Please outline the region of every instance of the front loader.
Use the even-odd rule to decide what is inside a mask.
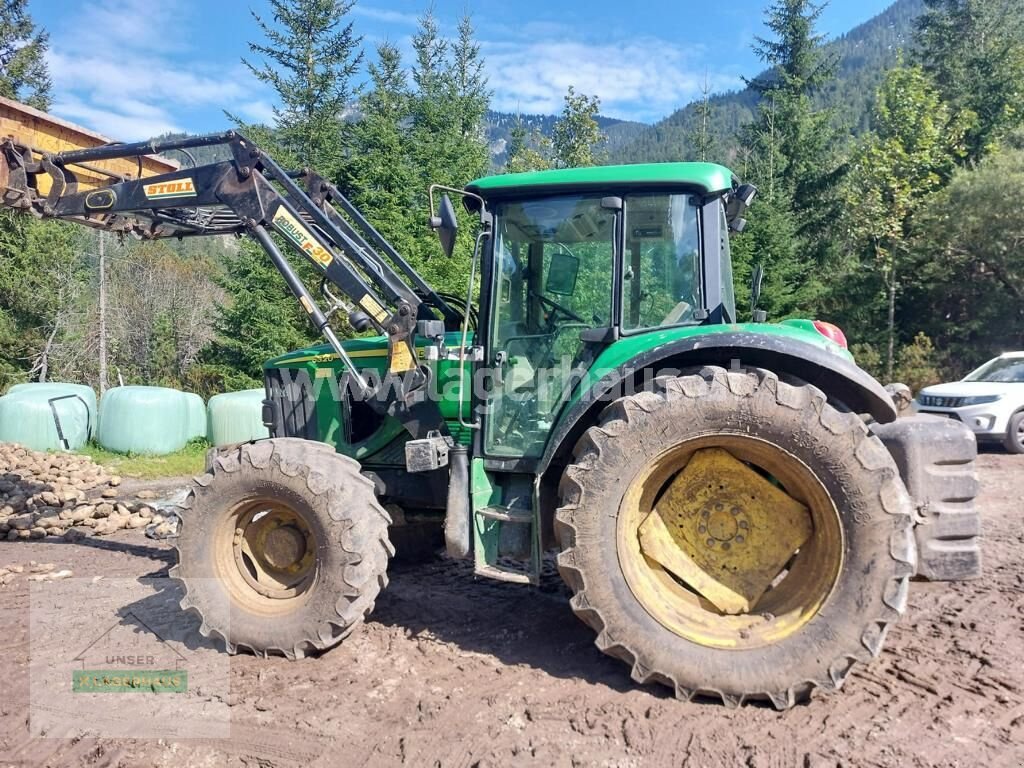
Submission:
[[[913,575],[948,581],[980,573],[973,436],[955,421],[897,417],[892,399],[877,381],[855,365],[840,329],[819,320],[739,323],[728,240],[757,192],[717,164],[676,163],[561,170],[487,177],[459,189],[431,188],[431,220],[448,259],[459,234],[453,194],[478,224],[466,294],[455,298],[432,289],[331,182],[308,170],[288,171],[238,133],[57,151],[31,146],[16,130],[3,146],[7,206],[145,238],[235,234],[258,240],[327,343],[266,362],[264,419],[273,437],[213,453],[182,512],[173,576],[184,585],[183,607],[199,615],[203,634],[220,637],[228,651],[301,657],[331,648],[360,624],[387,583],[387,566],[403,523],[434,528],[450,557],[471,559],[477,576],[537,585],[545,553],[556,549],[558,570],[573,595],[570,607],[596,633],[598,648],[628,664],[634,681],[666,684],[681,698],[712,697],[732,705],[759,698],[785,709],[818,688],[838,689],[854,663],[877,656],[888,629],[904,611]],[[151,166],[157,153],[213,144],[228,149],[230,160],[166,172]],[[326,312],[296,274],[278,243],[285,243],[320,270]],[[130,159],[138,169],[85,182],[86,169]],[[362,336],[341,341],[328,320],[339,311]]]

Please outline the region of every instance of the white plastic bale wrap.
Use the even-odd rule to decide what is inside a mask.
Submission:
[[[96,392],[88,385],[64,382],[47,382],[41,383],[31,382],[14,385],[9,389],[7,394],[21,394],[27,392],[48,393],[47,399],[69,397],[67,399],[80,398],[84,403],[89,415],[89,437],[94,438],[98,432],[98,404]]]
[[[208,425],[206,404],[199,395],[192,393],[185,393],[188,404],[188,439],[203,438],[208,440]]]
[[[193,436],[196,422],[194,395],[169,388],[141,386],[124,386],[111,389],[104,393],[100,405],[99,443],[104,448],[115,452],[149,455],[165,455],[182,449]]]
[[[94,427],[95,395],[90,388],[81,385],[48,383],[16,386],[6,395],[0,398],[0,442],[16,443],[30,449],[39,451],[78,450],[86,444]]]
[[[262,419],[262,405],[266,393],[262,388],[222,394],[210,398],[208,405],[210,440],[216,447],[257,439],[269,437],[269,432]]]

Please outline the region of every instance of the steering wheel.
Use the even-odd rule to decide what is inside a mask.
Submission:
[[[541,304],[549,308],[554,312],[560,312],[570,319],[580,323],[588,323],[585,319],[562,305],[543,295],[539,294],[535,294]],[[548,322],[549,327],[553,325],[554,315],[550,315]]]

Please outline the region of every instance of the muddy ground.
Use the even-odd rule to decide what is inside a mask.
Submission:
[[[394,566],[391,583],[368,623],[338,648],[317,659],[291,663],[281,659],[228,658],[201,643],[178,646],[193,665],[191,715],[230,727],[230,738],[210,738],[197,729],[159,738],[80,737],[114,728],[172,734],[174,718],[124,713],[124,693],[81,694],[68,722],[47,725],[45,737],[31,719],[61,708],[38,694],[30,700],[30,650],[72,657],[86,639],[80,621],[111,608],[76,595],[116,577],[154,579],[140,587],[158,615],[145,623],[183,639],[195,630],[172,610],[178,596],[165,574],[172,561],[168,547],[132,531],[71,544],[49,540],[0,544],[0,566],[37,561],[72,570],[77,580],[30,584],[24,576],[0,592],[0,765],[161,766],[495,766],[500,765],[585,766],[1019,766],[1024,764],[1024,503],[1024,459],[992,451],[979,457],[985,527],[985,578],[955,585],[914,583],[905,621],[892,632],[880,660],[855,671],[839,694],[820,696],[785,713],[751,705],[734,712],[715,704],[680,704],[658,688],[636,687],[625,666],[595,650],[590,631],[572,616],[560,583],[550,578],[540,590],[474,580],[465,566],[438,560],[426,566]],[[200,677],[217,666],[226,671],[222,687]]]

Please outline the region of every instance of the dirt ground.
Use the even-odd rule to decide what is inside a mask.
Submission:
[[[66,581],[29,585],[26,575],[0,591],[0,765],[155,766],[495,766],[508,764],[550,766],[1017,766],[1024,765],[1024,543],[1024,459],[992,451],[979,457],[985,532],[985,578],[955,585],[914,583],[907,617],[890,635],[881,659],[852,673],[843,690],[782,713],[759,706],[730,711],[720,705],[678,703],[659,689],[634,686],[625,666],[595,650],[590,631],[572,616],[557,576],[547,579],[540,590],[474,580],[465,566],[440,560],[425,566],[394,566],[390,585],[367,624],[336,649],[319,658],[295,662],[226,656],[194,642],[190,652],[226,669],[224,691],[203,683],[197,692],[212,719],[218,706],[230,721],[230,739],[207,738],[198,732],[153,739],[83,738],[98,710],[124,702],[114,694],[91,694],[74,718],[81,729],[49,729],[45,737],[35,735],[29,712],[46,711],[47,702],[30,699],[30,652],[45,641],[50,652],[65,645],[71,656],[83,642],[73,621],[86,608]],[[0,543],[0,566],[36,560],[70,570],[86,587],[103,579],[152,577],[166,618],[188,636],[195,628],[173,610],[178,595],[166,575],[172,559],[168,547],[132,531],[71,544],[46,541]],[[120,724],[157,731],[169,721],[133,724],[130,716]],[[43,615],[30,610],[34,594],[44,594]],[[68,626],[67,637],[51,627]]]

